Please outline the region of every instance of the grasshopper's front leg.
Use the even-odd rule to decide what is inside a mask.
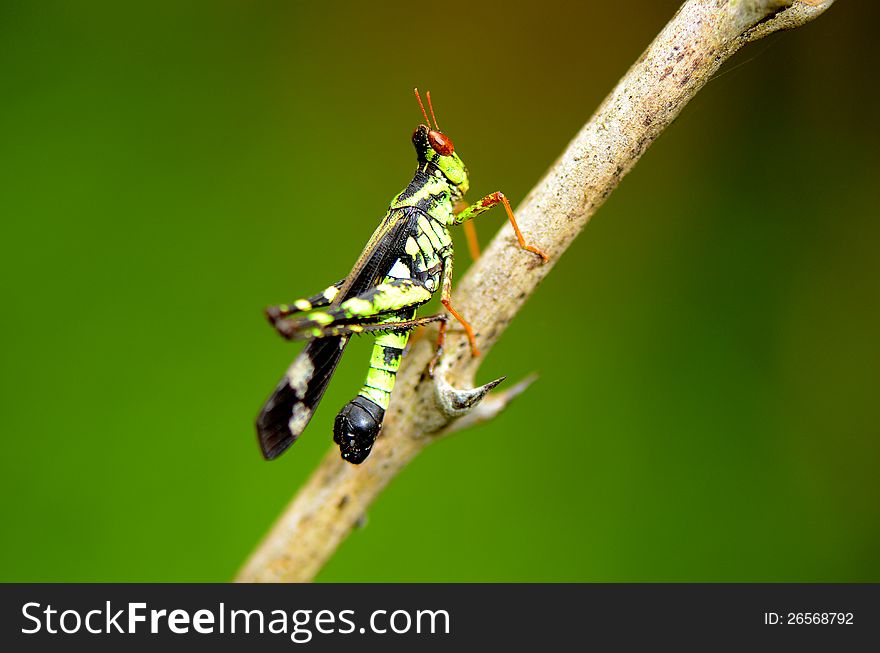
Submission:
[[[498,191],[482,198],[477,202],[469,206],[457,214],[454,219],[454,224],[460,225],[495,206],[502,203],[515,233],[520,247],[541,257],[544,263],[550,259],[544,252],[526,243],[517,223],[508,199],[502,192]]]

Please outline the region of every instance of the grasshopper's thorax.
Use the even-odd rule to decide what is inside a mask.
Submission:
[[[439,131],[430,130],[424,125],[420,125],[413,134],[412,140],[418,156],[418,168],[410,184],[392,200],[391,208],[398,208],[406,206],[415,206],[445,224],[450,224],[453,216],[452,204],[467,192],[469,185],[467,170],[463,162],[453,148],[452,142]]]
[[[432,164],[419,166],[408,186],[392,200],[390,208],[416,207],[426,214],[430,215],[445,225],[450,225],[453,213],[453,203],[460,195],[456,190]]]

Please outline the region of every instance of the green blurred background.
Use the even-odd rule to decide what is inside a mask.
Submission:
[[[678,2],[581,3],[547,0],[540,3],[293,3],[289,2],[5,3],[0,11],[2,170],[2,419],[0,581],[223,581],[229,579],[328,448],[333,416],[363,382],[369,342],[354,343],[304,439],[271,465],[259,457],[251,421],[298,348],[279,339],[264,322],[262,308],[321,288],[344,274],[415,165],[409,135],[420,119],[411,88],[431,89],[442,124],[469,165],[474,197],[500,189],[519,202],[674,11]],[[629,175],[528,304],[483,365],[481,379],[540,371],[540,381],[490,425],[434,445],[394,481],[318,578],[323,581],[880,581],[880,405],[880,238],[878,177],[877,4],[840,1],[813,24],[747,47],[697,97]],[[479,222],[484,243],[504,220],[492,213]],[[459,274],[468,266],[461,236]]]

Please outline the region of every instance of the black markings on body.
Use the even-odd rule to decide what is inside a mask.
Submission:
[[[384,346],[383,355],[383,361],[385,365],[389,366],[396,362],[400,359],[401,355],[401,350],[391,347]]]

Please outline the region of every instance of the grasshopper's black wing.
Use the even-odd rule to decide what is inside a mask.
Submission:
[[[314,339],[302,350],[263,407],[256,422],[259,443],[263,456],[268,460],[272,460],[284,452],[297,439],[308,423],[323,395],[348,341],[348,336]]]
[[[307,426],[321,399],[344,351],[350,336],[333,336],[313,340],[302,350],[265,404],[256,421],[259,444],[264,457],[269,460],[276,458],[292,445]],[[346,299],[360,294],[381,282],[399,258],[405,254],[405,240],[415,233],[419,214],[416,209],[405,208],[390,212],[376,230],[331,305],[337,305]]]

